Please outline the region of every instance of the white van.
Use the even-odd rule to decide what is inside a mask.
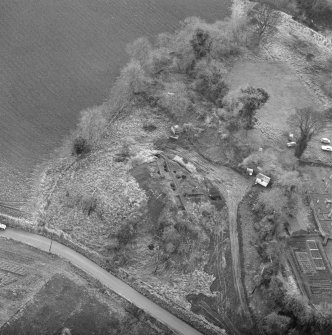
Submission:
[[[0,230],[5,230],[6,229],[6,225],[5,224],[1,224],[0,222]]]

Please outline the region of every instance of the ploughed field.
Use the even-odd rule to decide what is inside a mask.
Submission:
[[[198,16],[210,21],[223,18],[229,13],[230,0],[210,0],[206,1],[194,0],[70,0],[2,0],[0,4],[0,109],[1,121],[0,144],[0,179],[2,186],[0,193],[1,198],[24,198],[26,179],[30,172],[61,144],[61,140],[75,125],[80,110],[100,103],[107,98],[112,84],[120,69],[128,60],[125,51],[126,44],[141,36],[153,37],[162,32],[172,31],[179,27],[179,21],[191,16]]]

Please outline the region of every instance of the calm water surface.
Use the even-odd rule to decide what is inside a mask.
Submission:
[[[128,61],[125,51],[125,45],[140,36],[152,36],[165,31],[172,31],[178,27],[179,21],[190,16],[198,16],[212,22],[228,15],[231,0],[4,0],[0,0],[0,119],[1,123],[0,142],[0,198],[23,199],[26,193],[28,176],[37,164],[46,159],[53,150],[61,144],[61,140],[75,125],[80,110],[100,103],[106,99],[115,77],[119,74],[119,69]]]

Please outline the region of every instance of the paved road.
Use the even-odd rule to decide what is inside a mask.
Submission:
[[[178,334],[189,335],[200,335],[202,334],[181,320],[147,298],[143,295],[139,293],[116,277],[107,272],[96,264],[80,254],[69,248],[54,241],[53,240],[51,251],[52,253],[68,260],[73,264],[90,275],[98,280],[104,285],[138,307],[142,309],[155,318],[172,329]],[[5,231],[0,233],[0,237],[10,238],[35,247],[44,251],[49,251],[51,240],[42,236],[22,231],[12,229],[8,229]]]

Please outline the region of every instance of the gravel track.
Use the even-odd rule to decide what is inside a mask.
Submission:
[[[216,185],[225,198],[228,206],[229,218],[229,223],[231,246],[233,275],[235,280],[234,284],[241,306],[242,311],[246,317],[250,320],[250,312],[245,300],[245,294],[241,279],[241,269],[239,249],[239,240],[237,226],[237,209],[240,202],[250,186],[251,186],[251,181],[246,179],[228,167],[216,165],[209,162],[197,153],[195,152],[189,152],[180,148],[171,151],[172,152],[187,159],[191,162],[204,173],[206,177]]]

